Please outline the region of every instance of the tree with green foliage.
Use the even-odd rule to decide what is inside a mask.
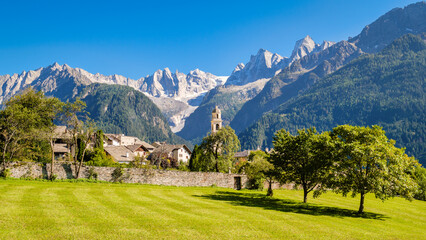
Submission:
[[[113,160],[111,156],[109,156],[102,150],[98,148],[94,148],[92,151],[92,149],[88,149],[86,155],[85,154],[85,159],[86,165],[93,166],[106,166],[110,167],[111,166],[115,166],[117,163]]]
[[[215,133],[211,133],[211,134],[203,138],[200,148],[202,152],[199,163],[201,171],[209,171],[213,170],[217,172],[226,172],[230,169],[232,162],[234,158],[234,154],[240,149],[240,143],[236,135],[234,130],[228,126],[222,128]],[[210,168],[214,165],[214,169]]]
[[[63,111],[61,117],[62,122],[66,125],[70,133],[72,138],[70,143],[73,149],[72,150],[73,158],[75,169],[75,173],[79,172],[78,171],[78,159],[79,147],[78,143],[79,135],[84,125],[83,121],[79,120],[79,115],[83,115],[85,118],[85,110],[86,106],[85,102],[81,101],[80,99],[76,99],[74,103],[66,102],[63,107]]]
[[[189,161],[189,169],[192,171],[205,171],[203,172],[215,171],[215,162],[213,158],[213,155],[206,155],[204,150],[200,147],[202,146],[195,145],[195,146],[192,152],[191,157]]]
[[[199,145],[195,145],[192,152],[191,156],[189,160],[188,169],[189,167],[190,171],[201,171],[202,168],[200,162],[201,157],[203,153],[202,154],[202,150]]]
[[[147,165],[148,164],[149,164],[148,160],[145,159],[147,158],[143,155],[139,156],[141,155],[137,155],[133,158],[135,159],[131,162],[130,161],[130,166],[134,168],[141,168]]]
[[[54,155],[52,142],[55,126],[53,122],[61,108],[61,102],[56,98],[46,98],[42,92],[36,92],[31,88],[24,90],[21,94],[12,97],[6,104],[6,108],[0,112],[0,143],[2,150],[2,157],[3,168],[6,168],[6,162],[18,157],[33,156],[38,155],[31,152],[35,149],[41,149],[38,147],[33,147],[35,143],[39,145],[43,141],[49,141],[51,146],[52,164],[53,167]],[[53,174],[51,169],[51,175]]]
[[[81,152],[81,156],[79,156],[79,162],[78,167],[76,173],[76,179],[78,179],[85,155],[86,152],[89,145],[93,140],[95,132],[95,124],[93,120],[86,120],[79,135],[80,142],[81,147],[79,147],[79,152]]]
[[[334,128],[331,134],[335,141],[336,145],[334,153],[338,160],[335,164],[334,171],[333,187],[335,192],[341,193],[346,197],[350,192],[353,198],[360,193],[360,203],[358,213],[364,213],[364,198],[367,193],[373,193],[378,198],[382,200],[398,195],[412,200],[416,187],[416,181],[411,177],[418,163],[415,159],[407,156],[402,149],[395,147],[395,141],[388,139],[381,127],[377,126],[369,127],[363,127],[346,125],[342,125]]]
[[[282,182],[291,182],[302,186],[304,193],[303,201],[306,203],[308,193],[315,190],[314,197],[318,196],[325,190],[324,186],[327,181],[333,158],[331,155],[333,146],[328,131],[321,134],[317,133],[315,128],[298,130],[298,134],[294,136],[284,129],[279,130],[274,137],[274,149],[269,158],[271,162],[278,171],[285,174],[280,178]]]
[[[95,134],[95,139],[94,148],[95,148],[99,149],[103,151],[104,149],[104,145],[103,147],[104,141],[103,143],[104,135],[104,134],[102,130],[97,130]]]
[[[43,139],[44,139],[48,140],[50,148],[51,156],[51,162],[49,179],[53,181],[54,175],[54,171],[55,155],[54,151],[55,139],[55,132],[56,126],[57,125],[53,124],[53,120],[57,118],[62,112],[63,102],[56,98],[50,98],[46,100],[44,104],[46,109],[51,108],[49,112],[50,112],[50,116],[47,116],[52,119],[52,122],[44,127],[39,129],[39,136]]]
[[[414,176],[413,176],[416,182],[418,187],[415,193],[414,198],[419,200],[426,201],[426,169],[419,165],[417,166],[416,167],[414,172]]]
[[[248,162],[244,165],[244,170],[249,180],[249,188],[263,190],[264,180],[268,180],[269,183],[268,173],[272,170],[274,166],[267,160],[269,156],[266,152],[260,151],[254,151],[250,153]]]

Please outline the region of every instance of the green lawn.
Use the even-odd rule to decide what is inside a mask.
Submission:
[[[426,202],[416,201],[410,202],[400,198],[391,199],[383,203],[369,194],[366,199],[366,213],[363,217],[356,214],[359,198],[345,198],[333,193],[326,194],[317,199],[308,198],[309,204],[301,203],[303,192],[294,190],[276,190],[274,198],[264,198],[264,192],[252,191],[238,191],[220,188],[182,187],[173,187],[125,184],[50,182],[16,180],[0,180],[0,239],[426,239]]]

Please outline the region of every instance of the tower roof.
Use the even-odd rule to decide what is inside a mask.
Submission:
[[[215,109],[213,109],[212,113],[221,113],[221,110],[217,107],[219,106],[215,106]]]

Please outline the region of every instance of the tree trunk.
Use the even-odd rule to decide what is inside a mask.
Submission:
[[[269,185],[268,186],[267,196],[272,197],[273,195],[272,184],[272,180],[268,181]]]
[[[216,172],[219,172],[218,163],[217,159],[216,158],[215,169],[216,167]]]
[[[3,168],[3,172],[6,168],[6,151],[8,144],[7,140],[4,144],[3,149],[3,154],[2,158],[3,162],[2,161]]]
[[[85,154],[87,148],[87,144],[86,142],[86,146],[84,150],[83,149],[82,158],[81,157],[80,161],[76,175],[76,179],[80,178],[79,177],[80,172],[82,165]]]
[[[76,140],[73,149],[74,147],[74,163],[75,173],[77,173],[78,167],[77,161],[78,155],[77,141]],[[77,175],[74,177],[77,178]]]
[[[361,214],[363,213],[364,209],[364,200],[365,194],[363,190],[361,193],[360,204],[358,213]]]
[[[51,153],[51,163],[50,176],[50,180],[52,180],[53,173],[54,163],[55,158],[53,157],[55,156],[54,153],[54,144],[53,139],[50,139]]]
[[[303,184],[304,197],[304,201],[303,199],[304,203],[307,203],[307,199],[308,191],[306,184]]]

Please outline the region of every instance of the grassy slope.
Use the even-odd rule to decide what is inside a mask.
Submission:
[[[361,218],[353,214],[358,206],[358,199],[346,198],[330,193],[324,195],[318,199],[309,199],[309,205],[301,204],[302,192],[293,190],[281,190],[275,192],[275,197],[271,199],[263,197],[263,193],[251,191],[239,191],[217,188],[186,188],[125,184],[42,182],[18,180],[0,180],[0,239],[147,239],[317,239],[425,239],[426,219],[426,202],[417,201],[411,202],[398,198],[392,199],[383,203],[368,194],[366,201],[367,216]]]

